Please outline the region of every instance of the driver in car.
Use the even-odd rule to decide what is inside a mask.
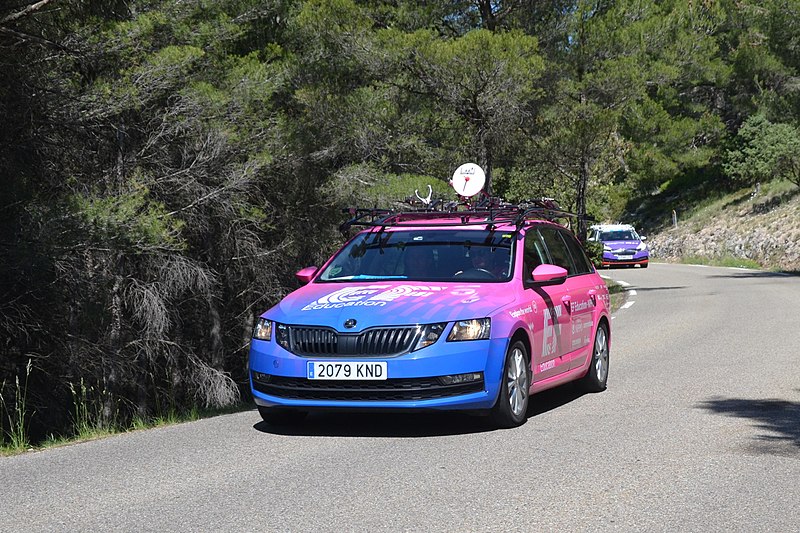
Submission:
[[[476,247],[469,250],[469,255],[472,271],[480,271],[489,274],[496,278],[506,278],[507,270],[506,272],[508,253],[503,254],[500,250],[493,251],[487,247]],[[465,273],[463,271],[458,271],[455,276]]]

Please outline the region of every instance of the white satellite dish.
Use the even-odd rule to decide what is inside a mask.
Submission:
[[[485,184],[485,174],[482,168],[476,164],[472,163],[465,163],[459,167],[455,172],[452,179],[451,184],[459,196],[467,197],[471,197],[479,193],[483,188]]]

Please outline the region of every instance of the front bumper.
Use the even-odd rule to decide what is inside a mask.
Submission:
[[[649,253],[646,249],[645,251],[637,252],[633,254],[616,254],[612,252],[604,252],[602,262],[602,266],[627,265],[645,265],[649,263]]]
[[[494,339],[477,341],[449,342],[442,337],[435,344],[417,351],[394,357],[300,357],[285,350],[273,341],[252,340],[250,352],[250,384],[255,403],[260,406],[293,408],[301,410],[346,409],[399,409],[483,410],[493,407],[498,394],[508,339]],[[387,362],[387,379],[359,381],[337,380],[309,380],[306,375],[308,361],[359,361],[383,361]],[[470,373],[483,372],[483,381],[451,385],[446,385],[436,378],[442,376]]]

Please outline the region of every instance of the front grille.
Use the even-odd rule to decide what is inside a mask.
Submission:
[[[289,351],[297,355],[306,356],[389,356],[398,355],[410,351],[420,333],[420,328],[413,326],[369,329],[357,334],[340,333],[330,328],[295,326],[285,326],[288,332]]]
[[[350,401],[405,401],[438,399],[484,391],[484,380],[454,385],[443,385],[436,377],[392,379],[377,381],[346,381],[310,380],[303,378],[297,378],[277,376],[269,376],[266,381],[256,380],[254,375],[253,383],[255,390],[270,395],[288,399]]]

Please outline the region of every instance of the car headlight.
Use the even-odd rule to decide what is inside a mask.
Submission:
[[[476,319],[456,321],[446,341],[462,341],[486,339],[490,338],[491,318],[482,318]]]
[[[446,326],[446,323],[434,323],[436,324],[431,324],[419,326],[421,333],[417,342],[412,350],[415,351],[426,347],[436,342],[443,332]]]
[[[254,328],[252,337],[255,339],[267,341],[271,340],[272,332],[272,325],[271,321],[263,318],[259,318]]]
[[[646,250],[647,246],[644,242],[639,242],[641,243],[637,246],[637,250],[640,251]]]

